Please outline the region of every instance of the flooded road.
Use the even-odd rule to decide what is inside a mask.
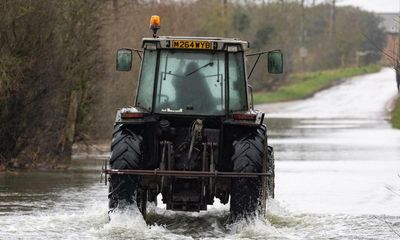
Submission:
[[[108,153],[99,154],[95,152],[88,156],[77,154],[69,171],[45,172],[0,173],[0,239],[119,239],[123,238],[140,239],[190,239],[194,238],[211,239],[360,239],[400,239],[396,232],[400,232],[400,131],[391,129],[387,119],[387,111],[396,92],[394,71],[386,68],[380,72],[348,80],[342,84],[319,93],[309,100],[258,106],[267,113],[271,146],[275,147],[276,167],[276,200],[269,200],[267,218],[227,224],[229,206],[216,203],[208,212],[194,213],[180,213],[165,210],[162,206],[151,206],[147,225],[135,207],[125,212],[112,213],[110,222],[107,213],[107,187],[99,183],[101,159],[107,159]]]

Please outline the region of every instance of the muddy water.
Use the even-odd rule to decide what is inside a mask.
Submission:
[[[390,107],[389,100],[395,95],[394,74],[391,70],[386,69],[379,73],[352,79],[337,87],[321,92],[311,99],[288,104],[279,104],[258,106],[269,113],[270,144],[276,148],[276,200],[269,200],[267,219],[259,218],[232,224],[227,223],[229,206],[216,202],[209,212],[193,213],[183,213],[168,211],[162,206],[151,206],[147,225],[135,207],[123,212],[113,213],[108,220],[107,209],[107,187],[99,183],[101,159],[107,158],[108,153],[101,154],[95,151],[88,155],[77,153],[69,170],[54,172],[29,172],[0,174],[0,239],[190,239],[194,238],[211,239],[374,239],[398,239],[400,230],[400,131],[391,129],[386,120],[387,116],[385,109]]]

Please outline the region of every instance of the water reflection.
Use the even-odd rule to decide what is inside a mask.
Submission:
[[[269,144],[274,146],[277,160],[330,160],[334,161],[341,160],[400,160],[400,131],[391,129],[388,123],[383,120],[372,121],[344,119],[339,120],[331,119],[320,119],[316,120],[304,119],[281,119],[270,119],[268,122],[270,139]]]
[[[55,204],[65,203],[65,205],[83,201],[81,195],[85,194],[82,190],[92,185],[100,180],[100,174],[99,170],[101,169],[100,161],[91,159],[90,161],[72,162],[70,169],[59,171],[35,171],[9,172],[0,174],[0,214],[15,214],[21,212],[27,213],[54,208]],[[65,199],[65,193],[69,196]]]

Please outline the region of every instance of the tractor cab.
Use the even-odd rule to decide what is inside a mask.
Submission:
[[[132,65],[133,51],[142,59],[135,107],[136,106],[150,113],[181,115],[205,115],[224,116],[234,112],[247,111],[251,109],[252,102],[249,96],[248,74],[246,68],[246,57],[245,53],[249,48],[249,42],[233,38],[189,37],[157,36],[156,33],[159,28],[160,21],[158,16],[152,16],[150,25],[154,32],[153,38],[144,38],[142,42],[143,50],[131,49],[120,49],[117,53],[117,71],[129,71]],[[249,75],[250,76],[261,55],[268,54],[268,69],[270,73],[281,73],[283,66],[282,55],[280,51],[270,51],[253,54],[249,56],[259,56]]]

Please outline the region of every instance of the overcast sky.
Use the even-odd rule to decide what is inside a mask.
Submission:
[[[345,5],[350,5],[357,6],[363,9],[368,11],[381,12],[387,12],[391,13],[400,11],[400,0],[337,0],[338,4],[336,5],[340,6]]]

